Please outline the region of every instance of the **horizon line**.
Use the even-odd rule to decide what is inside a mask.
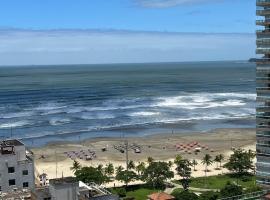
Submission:
[[[129,65],[136,64],[168,64],[187,63],[191,63],[216,62],[247,62],[252,63],[254,62],[249,62],[249,59],[245,60],[214,60],[196,61],[181,61],[163,62],[132,62],[134,63],[123,62],[101,63],[84,63],[64,64],[31,64],[13,65],[0,65],[0,68],[11,67],[39,67],[56,66],[70,66],[75,65],[79,66],[88,65],[122,65],[131,64]]]
[[[12,31],[31,32],[75,32],[73,31],[82,32],[93,32],[100,33],[104,32],[119,33],[149,33],[168,34],[238,34],[257,34],[254,32],[187,32],[181,31],[183,32],[178,31],[156,30],[145,30],[125,29],[105,28],[50,28],[46,29],[46,28],[41,29],[37,28],[28,28],[8,27],[0,27],[0,32],[3,31]]]

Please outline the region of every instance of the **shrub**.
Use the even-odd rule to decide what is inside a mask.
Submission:
[[[224,188],[222,189],[221,189],[220,193],[221,197],[225,198],[226,197],[230,197],[240,195],[244,194],[243,193],[243,188],[241,186],[228,182]]]
[[[244,183],[245,182],[251,181],[251,176],[245,175],[241,177],[241,179]]]
[[[173,195],[176,199],[177,200],[197,200],[198,198],[198,197],[195,193],[187,191],[182,191],[180,192],[179,190],[175,190],[174,192],[173,190],[172,197]]]
[[[135,200],[135,198],[133,197],[127,197],[123,198],[123,200]]]
[[[125,197],[126,195],[126,189],[124,188],[117,188],[117,190],[116,190],[118,195],[121,197]]]
[[[251,193],[259,191],[260,191],[263,189],[259,186],[255,185],[252,187],[250,187],[245,190],[245,193]]]
[[[219,193],[211,191],[208,191],[203,193],[199,196],[199,200],[217,200],[219,196]]]

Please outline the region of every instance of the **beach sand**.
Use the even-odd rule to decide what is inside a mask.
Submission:
[[[192,159],[196,159],[199,164],[196,167],[197,171],[192,172],[192,177],[198,177],[206,175],[204,171],[205,167],[201,162],[202,157],[207,153],[214,156],[221,153],[225,155],[225,163],[232,151],[231,148],[242,148],[255,150],[255,144],[256,140],[255,129],[216,129],[208,132],[198,133],[185,133],[163,134],[143,137],[129,138],[98,138],[86,140],[79,143],[52,143],[40,148],[35,148],[31,149],[35,155],[35,161],[36,175],[43,173],[47,173],[49,179],[57,177],[68,176],[73,176],[73,173],[70,168],[74,162],[64,154],[64,152],[71,151],[76,151],[88,149],[94,150],[98,157],[90,161],[86,161],[78,159],[82,166],[96,166],[100,164],[107,165],[105,164],[112,163],[115,167],[120,165],[125,166],[125,153],[121,153],[112,147],[115,145],[124,144],[124,140],[128,140],[129,144],[136,143],[142,147],[142,151],[140,154],[136,154],[133,150],[129,150],[129,159],[134,161],[137,163],[141,161],[146,161],[149,156],[157,160],[173,160],[178,153],[185,158]],[[196,155],[191,148],[192,154],[182,151],[177,151],[175,147],[176,144],[187,144],[196,141],[203,145],[208,146],[209,150],[202,149],[202,151]],[[215,170],[217,164],[213,162],[213,165],[209,167],[210,171],[207,175],[214,175],[228,172],[224,169],[220,170]],[[102,147],[108,147],[108,151],[102,152]],[[120,185],[120,183],[115,182],[116,185]]]

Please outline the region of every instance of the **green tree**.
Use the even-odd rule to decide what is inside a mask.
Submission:
[[[219,161],[219,157],[220,156],[216,155],[213,161],[216,163],[216,168],[217,170],[221,168],[219,168],[220,159]]]
[[[180,159],[182,160],[176,159],[175,160],[176,167],[175,171],[176,170],[178,175],[182,177],[181,182],[182,185],[184,190],[188,190],[191,176],[191,167],[192,165],[190,161],[186,159]]]
[[[139,178],[140,176],[140,179],[143,174],[146,168],[146,166],[144,162],[140,162],[136,167],[136,171],[137,171]]]
[[[128,166],[128,170],[135,169],[135,165],[134,161],[130,160],[128,163],[127,168]]]
[[[152,157],[148,157],[147,160],[148,164],[152,163],[153,161],[154,163],[154,159]]]
[[[124,170],[123,165],[122,167],[121,165],[116,168],[116,173],[120,173],[119,172]]]
[[[89,166],[91,167],[83,167],[75,171],[75,175],[77,179],[77,180],[81,181],[85,183],[89,183],[93,182],[99,185],[103,184],[104,183],[109,181],[109,179],[105,174],[104,175],[100,169],[96,168]]]
[[[197,172],[196,167],[198,164],[198,163],[194,158],[191,163],[193,167],[193,169],[195,172],[196,170]]]
[[[181,155],[179,154],[177,155],[176,156],[174,162],[175,163],[181,161],[183,159]]]
[[[238,195],[242,195],[243,193],[243,188],[241,186],[228,182],[225,186],[225,187],[220,190],[220,194],[222,198],[229,197],[237,196]]]
[[[205,188],[206,186],[207,180],[206,179],[208,170],[208,166],[212,165],[213,162],[212,159],[211,155],[207,154],[203,157],[202,162],[202,164],[206,165],[205,166],[205,181],[204,179],[205,183]]]
[[[208,191],[203,193],[199,196],[199,200],[217,200],[219,196],[219,193],[217,192],[212,191]]]
[[[249,148],[248,153],[249,157],[251,161],[255,158],[256,154],[255,152],[250,149]]]
[[[70,169],[74,172],[75,172],[81,168],[81,167],[80,163],[76,160],[74,160],[73,163],[73,165]]]
[[[105,174],[109,176],[112,176],[114,173],[114,167],[112,163],[109,163],[109,165],[108,163],[104,169]]]
[[[145,180],[148,185],[153,187],[154,188],[164,188],[165,184],[165,181],[174,177],[174,175],[173,171],[171,171],[168,163],[166,162],[162,162],[158,161],[160,162],[151,162],[145,170],[143,176],[143,180]]]
[[[255,155],[250,153],[250,152],[242,150],[243,149],[236,149],[238,150],[234,150],[233,154],[230,156],[229,161],[223,166],[226,168],[231,171],[235,173],[239,176],[240,175],[247,174],[249,171],[254,169],[254,167],[252,159],[253,159]]]
[[[135,180],[136,180],[137,176],[135,172],[134,171],[124,170],[120,170],[122,171],[117,171],[116,178],[115,176],[116,180],[117,180],[121,182],[124,182],[126,187],[127,187],[129,183]]]
[[[212,165],[213,161],[212,160],[212,156],[208,154],[207,154],[203,157],[202,162],[202,164],[206,165],[205,166],[205,176],[208,171],[208,166]]]
[[[168,164],[170,168],[173,166],[173,162],[172,161],[168,161]]]
[[[103,172],[104,168],[103,170],[103,165],[101,164],[99,164],[97,168],[97,170],[98,170],[102,172]]]
[[[225,157],[223,154],[221,154],[217,155],[220,165],[219,166],[221,169],[222,167],[222,161],[224,161]]]
[[[198,198],[198,196],[194,193],[189,191],[185,191],[175,190],[172,192],[172,196],[174,196],[176,200],[197,200]]]

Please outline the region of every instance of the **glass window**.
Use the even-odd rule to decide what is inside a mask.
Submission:
[[[13,167],[8,167],[8,173],[14,173],[15,172],[15,168]]]
[[[23,170],[22,173],[24,175],[28,175],[28,170]]]
[[[25,188],[29,187],[29,183],[27,182],[23,182],[23,188]]]
[[[15,179],[10,179],[9,182],[9,186],[13,186],[17,184],[16,183]]]

